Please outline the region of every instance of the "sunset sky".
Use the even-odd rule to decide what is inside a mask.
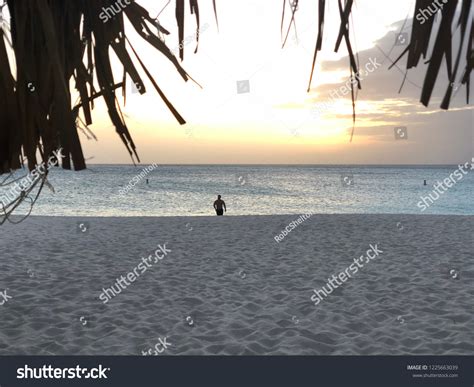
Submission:
[[[128,124],[143,163],[280,164],[440,164],[464,162],[471,159],[474,147],[473,130],[474,112],[471,105],[466,107],[464,87],[456,96],[450,112],[439,111],[439,105],[447,84],[444,70],[429,109],[419,103],[424,68],[411,70],[402,92],[398,93],[404,74],[396,69],[388,70],[389,62],[386,58],[406,17],[413,12],[414,0],[358,0],[354,11],[352,40],[359,53],[361,67],[373,60],[382,66],[364,77],[357,105],[357,122],[353,143],[349,141],[352,127],[350,93],[324,108],[331,92],[342,87],[349,77],[347,53],[343,43],[339,54],[333,52],[339,26],[337,4],[331,1],[323,46],[310,93],[306,92],[317,31],[317,1],[302,0],[296,15],[297,41],[292,28],[286,46],[282,50],[280,33],[281,1],[269,0],[242,0],[238,2],[218,1],[219,32],[216,26],[211,1],[202,1],[201,22],[204,27],[198,53],[194,55],[195,41],[186,45],[183,66],[203,88],[190,81],[184,82],[171,64],[139,38],[129,25],[129,37],[159,85],[188,123],[182,127],[177,123],[150,84],[146,83],[148,91],[144,96],[129,93],[124,110]],[[97,103],[91,128],[99,139],[98,143],[81,136],[87,158],[94,157],[89,163],[130,163],[129,156],[110,123],[103,105]],[[171,49],[179,45],[173,7],[171,3],[160,16],[160,23],[173,33],[165,38]],[[154,18],[168,1],[138,0]],[[185,37],[195,34],[194,16],[187,10]],[[408,140],[395,140],[394,127],[407,127]],[[249,92],[238,94],[238,81],[248,81]],[[396,46],[389,56],[394,60],[405,46]],[[315,106],[323,110],[319,116],[314,114]],[[117,81],[121,76],[121,68],[116,66]],[[410,32],[411,19],[404,30]]]

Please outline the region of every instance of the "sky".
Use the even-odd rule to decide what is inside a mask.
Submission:
[[[449,112],[441,111],[439,105],[447,83],[445,73],[438,79],[437,90],[428,109],[419,103],[424,68],[410,70],[404,88],[398,93],[404,74],[397,68],[388,71],[389,63],[405,49],[403,45],[393,47],[404,20],[413,14],[414,0],[356,0],[352,22],[352,41],[358,52],[361,67],[367,70],[358,96],[356,125],[352,143],[349,138],[352,130],[352,111],[350,94],[344,87],[349,78],[347,51],[343,43],[339,53],[333,52],[339,26],[336,2],[330,1],[322,52],[319,57],[311,90],[307,89],[317,31],[317,1],[301,0],[296,15],[296,31],[292,27],[284,49],[280,32],[282,2],[274,0],[241,0],[237,2],[217,1],[219,24],[217,29],[211,1],[201,1],[201,27],[199,51],[194,53],[195,41],[189,42],[195,33],[195,20],[187,8],[185,38],[185,58],[182,65],[198,84],[191,81],[184,82],[169,62],[136,35],[131,26],[127,25],[127,34],[162,89],[186,121],[187,125],[179,125],[148,82],[146,95],[135,94],[129,87],[126,104],[120,102],[142,163],[179,164],[455,164],[468,161],[474,154],[474,111],[472,105],[466,105],[464,88],[459,91]],[[98,143],[81,135],[84,152],[90,163],[131,163],[130,158],[109,120],[103,104],[98,103],[94,112],[94,123],[90,128],[98,138]],[[159,22],[172,33],[166,37],[166,43],[174,50],[179,45],[173,2],[160,13]],[[154,18],[168,1],[141,0],[139,4],[148,9]],[[121,77],[121,67],[116,63],[117,82]],[[410,19],[403,31],[410,32]]]

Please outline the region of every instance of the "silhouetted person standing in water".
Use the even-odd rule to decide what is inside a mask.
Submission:
[[[224,213],[224,209],[226,213],[226,206],[224,201],[222,200],[221,199],[221,195],[218,195],[218,197],[216,201],[214,203],[214,209],[216,210],[216,214],[221,217]]]

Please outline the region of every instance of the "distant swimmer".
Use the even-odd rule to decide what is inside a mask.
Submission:
[[[424,181],[424,186],[428,185],[427,184],[426,178]]]
[[[226,206],[225,202],[221,199],[221,195],[218,195],[218,197],[216,201],[214,203],[214,205],[213,205],[216,212],[217,216],[221,216],[224,214],[224,210],[226,213]]]

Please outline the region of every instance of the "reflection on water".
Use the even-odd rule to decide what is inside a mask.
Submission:
[[[49,180],[54,187],[55,193],[45,188],[33,211],[33,215],[78,216],[160,216],[215,215],[212,206],[217,194],[221,194],[227,205],[227,215],[326,213],[422,213],[417,205],[421,195],[428,196],[433,189],[433,184],[448,177],[457,167],[376,167],[266,166],[160,166],[140,178],[136,178],[145,166],[96,166],[89,170],[80,172],[53,170]],[[474,214],[474,174],[471,172],[446,192],[423,213],[430,214]],[[119,194],[132,180],[136,184],[124,195]],[[427,186],[422,185],[427,179]]]

